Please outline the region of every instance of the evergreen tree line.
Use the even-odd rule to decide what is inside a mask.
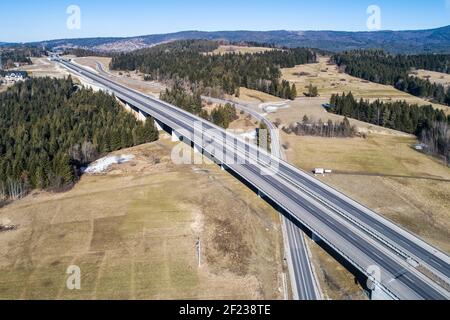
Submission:
[[[334,55],[331,59],[347,73],[353,76],[381,84],[391,85],[400,90],[411,94],[415,96],[428,98],[438,103],[450,105],[450,88],[446,88],[442,85],[431,82],[411,75],[413,68],[449,73],[450,69],[450,55],[391,55],[381,50],[356,50],[354,51],[349,51]]]
[[[224,93],[232,95],[238,93],[238,87],[244,87],[261,91],[287,99],[295,99],[297,92],[295,86],[291,87],[287,81],[281,81],[281,68],[293,67],[300,64],[316,62],[316,53],[309,49],[301,48],[276,50],[253,54],[229,53],[221,55],[212,55],[207,53],[218,47],[218,42],[199,40],[187,40],[136,51],[129,53],[114,56],[110,66],[113,70],[138,70],[146,75],[144,79],[166,82],[170,80],[179,79],[199,89],[202,94],[213,91],[218,87]]]
[[[79,48],[69,48],[71,49],[67,49],[64,51],[64,55],[74,55],[77,57],[87,57],[92,56],[107,57],[111,57],[112,55],[111,53],[104,51],[94,50]]]
[[[310,120],[307,116],[304,116],[302,122],[298,122],[282,129],[288,134],[293,133],[300,136],[316,136],[333,138],[336,137],[354,137],[357,132],[356,128],[350,124],[350,123],[346,116],[342,122],[336,122],[336,123],[331,120],[324,122],[320,119],[318,121],[314,121]]]
[[[330,111],[334,113],[366,122],[415,135],[425,143],[429,152],[443,156],[448,160],[450,155],[450,132],[447,127],[450,122],[450,116],[446,116],[442,110],[435,109],[430,105],[421,106],[408,104],[404,101],[390,102],[386,103],[378,100],[371,103],[362,99],[357,102],[351,92],[347,94],[343,93],[342,96],[338,95],[332,95],[330,102],[331,107]]]
[[[1,62],[0,69],[5,68],[5,69],[14,67],[14,63],[28,64],[32,64],[30,57],[39,57],[45,54],[44,50],[34,47],[17,47],[13,48],[5,48],[0,51]]]
[[[238,118],[236,108],[232,105],[228,103],[223,106],[221,105],[216,108],[209,114],[203,107],[202,100],[199,92],[197,91],[191,94],[187,92],[187,90],[183,88],[181,82],[177,81],[172,89],[168,89],[160,95],[160,99],[200,117],[226,129],[228,128],[230,123]]]
[[[450,132],[449,121],[445,122],[434,122],[426,129],[421,132],[419,137],[420,141],[424,144],[424,151],[431,154],[436,154],[441,155],[444,157],[447,164],[450,164]]]
[[[48,78],[32,79],[17,84],[0,94],[0,197],[17,197],[25,191],[31,189],[60,188],[76,181],[80,174],[80,168],[97,159],[101,154],[127,147],[156,140],[158,133],[151,118],[144,123],[140,122],[131,114],[127,112],[115,101],[114,97],[102,92],[95,93],[91,90],[79,89],[73,85],[72,78],[58,80]]]
[[[227,129],[232,121],[237,120],[238,118],[237,112],[235,106],[229,103],[227,103],[223,106],[221,105],[214,109],[211,113],[208,120],[217,125],[225,129]]]

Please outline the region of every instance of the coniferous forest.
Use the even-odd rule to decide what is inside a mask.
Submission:
[[[203,107],[201,96],[198,91],[194,92],[193,94],[189,94],[182,86],[180,82],[176,82],[171,89],[166,89],[166,91],[161,94],[160,99],[177,106],[189,112],[213,123],[225,129],[229,127],[230,123],[238,118],[235,107],[228,103],[223,106],[221,105],[216,108],[209,114]]]
[[[442,110],[436,109],[429,105],[421,106],[413,105],[400,101],[386,103],[378,100],[371,103],[364,100],[356,101],[352,93],[344,94],[341,95],[333,95],[330,101],[331,111],[337,114],[356,119],[362,121],[416,135],[426,146],[426,151],[432,154],[438,154],[445,158],[448,164],[450,160],[450,132],[449,128],[450,120],[450,116],[446,116]]]
[[[15,63],[28,64],[32,64],[30,57],[39,57],[45,54],[45,51],[39,48],[35,47],[30,47],[25,46],[19,47],[7,48],[0,50],[0,57],[1,62],[0,69],[5,68],[13,68]]]
[[[33,79],[18,83],[0,95],[0,196],[17,198],[30,189],[60,188],[72,184],[79,176],[81,167],[95,160],[104,153],[156,140],[158,135],[153,122],[150,118],[144,124],[122,108],[113,97],[101,92],[95,93],[90,90],[77,88],[70,77],[60,80],[47,78]]]
[[[300,136],[315,136],[332,138],[339,137],[353,137],[357,134],[357,130],[355,126],[351,126],[350,122],[346,117],[340,122],[334,122],[331,120],[324,122],[320,119],[317,121],[312,121],[305,115],[302,121],[292,124],[288,127],[284,127],[282,130],[289,134],[293,133]]]
[[[237,94],[239,86],[262,91],[286,99],[295,99],[298,90],[286,81],[281,81],[281,68],[286,68],[301,64],[312,63],[316,61],[316,53],[310,49],[302,48],[276,50],[252,54],[230,53],[219,55],[208,54],[218,47],[218,43],[213,41],[199,40],[186,40],[171,43],[129,53],[114,56],[110,66],[113,70],[138,70],[146,75],[147,80],[163,81],[180,79],[194,87],[203,94],[219,90],[230,95]]]
[[[355,50],[333,55],[332,60],[347,73],[353,76],[381,84],[391,85],[400,90],[419,97],[427,98],[438,103],[450,105],[450,88],[446,88],[442,85],[433,83],[428,80],[422,79],[411,74],[414,69],[422,69],[445,73],[450,73],[450,55],[434,55],[430,54],[426,55],[392,55],[380,50]]]

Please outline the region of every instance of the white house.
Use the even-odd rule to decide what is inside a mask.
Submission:
[[[11,72],[11,73],[6,74],[5,77],[6,82],[13,83],[26,80],[23,74],[18,72],[18,73]]]

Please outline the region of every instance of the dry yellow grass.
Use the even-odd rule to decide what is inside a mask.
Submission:
[[[244,114],[240,114],[238,110],[238,115],[239,115],[238,119],[233,121],[230,125],[228,129],[233,130],[237,134],[254,130],[259,127],[259,123],[258,121],[253,119],[250,115]]]
[[[48,77],[63,78],[67,76],[68,74],[66,71],[56,65],[45,58],[30,58],[34,64],[22,67],[21,70],[27,71],[30,77]]]
[[[352,92],[357,99],[362,98],[372,101],[378,99],[385,101],[391,101],[404,100],[411,104],[428,105],[432,103],[425,100],[408,94],[398,90],[391,86],[383,85],[370,82],[348,75],[344,73],[340,73],[337,66],[333,64],[329,64],[329,57],[320,57],[318,63],[312,64],[300,65],[293,68],[282,69],[282,78],[296,84],[298,95],[302,96],[306,89],[311,84],[318,87],[319,93],[322,97],[329,98],[333,94],[342,94],[342,92]],[[448,114],[450,114],[450,108],[446,106],[438,104],[432,104],[436,108],[444,110]]]
[[[412,137],[406,137],[386,135],[371,135],[366,139],[359,138],[343,139],[334,139],[315,137],[302,137],[283,134],[282,137],[285,142],[289,142],[290,148],[286,153],[290,161],[302,169],[309,171],[316,167],[330,168],[336,172],[321,179],[364,204],[407,228],[445,251],[450,252],[450,191],[450,169],[435,159],[415,151],[410,147],[417,141]]]
[[[72,191],[59,194],[35,193],[0,210],[0,219],[7,218],[20,227],[17,231],[0,233],[0,299],[236,299],[281,299],[282,249],[278,214],[238,181],[214,165],[188,166],[174,166],[169,157],[172,144],[165,139],[155,143],[121,151],[120,154],[133,154],[137,157],[129,163],[115,166],[105,175],[84,176]],[[81,291],[71,291],[66,288],[66,270],[69,265],[78,265],[81,269]],[[199,237],[202,241],[202,267],[197,266],[195,243]]]
[[[443,85],[446,87],[450,86],[450,74],[431,71],[419,69],[419,70],[414,71],[411,75],[416,76],[422,79],[428,80],[435,83]]]
[[[248,89],[241,86],[240,91],[240,95],[239,100],[248,103],[258,103],[256,104],[271,102],[278,102],[285,101],[282,99],[277,97],[260,91]]]
[[[113,58],[107,57],[103,57],[94,56],[90,57],[80,57],[73,59],[78,63],[87,66],[95,70],[97,69],[97,62],[100,62],[103,66],[104,70],[109,72],[110,71],[109,66],[112,59]]]
[[[323,97],[311,98],[302,97],[295,100],[296,101],[289,102],[289,108],[280,109],[275,112],[268,115],[268,118],[274,122],[277,121],[281,121],[282,126],[288,126],[293,123],[302,121],[305,114],[311,121],[317,121],[321,120],[324,122],[331,120],[334,122],[342,122],[345,117],[328,112],[321,106],[325,103],[329,103],[329,99]],[[396,135],[409,136],[408,134],[375,125],[353,119],[349,119],[352,126],[355,126],[360,133],[372,133]]]
[[[288,154],[294,163],[299,163],[310,170],[316,167],[325,167],[330,166],[336,170],[358,172],[375,173],[396,175],[423,176],[433,178],[437,178],[450,179],[450,168],[446,167],[433,158],[425,155],[414,150],[412,147],[418,141],[413,137],[408,137],[370,134],[367,139],[359,138],[335,138],[305,137],[283,134],[283,138],[297,148],[288,151]]]

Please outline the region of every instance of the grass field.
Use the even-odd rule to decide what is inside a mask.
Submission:
[[[48,61],[46,57],[41,58],[30,58],[34,64],[21,67],[21,70],[27,71],[30,77],[51,77],[62,78],[67,76],[68,74],[67,72],[53,63]]]
[[[370,82],[339,72],[338,67],[333,64],[329,64],[329,57],[320,57],[318,63],[301,65],[291,68],[282,69],[282,78],[296,84],[298,95],[302,96],[306,89],[310,84],[317,86],[320,96],[329,99],[332,94],[342,94],[342,92],[352,92],[357,99],[362,98],[372,101],[378,99],[385,101],[389,101],[404,100],[411,104],[428,105],[432,103],[425,100],[408,94],[398,90],[391,86],[383,85]],[[446,106],[438,104],[432,104],[435,108],[443,109],[448,114],[450,114],[450,108]]]
[[[114,167],[105,175],[84,176],[71,191],[59,194],[35,193],[0,210],[0,219],[8,219],[19,226],[17,231],[0,233],[0,299],[277,299],[282,298],[282,249],[279,217],[275,211],[239,182],[213,165],[177,166],[172,164],[169,157],[172,144],[165,139],[155,143],[121,151],[120,154],[133,154],[137,157],[129,163]],[[69,265],[78,265],[81,269],[81,291],[71,291],[66,288],[66,270]],[[202,266],[198,268],[195,244],[199,237],[202,242]]]
[[[418,77],[422,79],[428,80],[435,83],[443,85],[446,87],[450,87],[450,74],[431,71],[419,69],[419,70],[414,71],[412,75]]]
[[[450,169],[431,157],[422,154],[410,148],[417,141],[412,137],[406,137],[391,135],[382,135],[370,134],[368,138],[334,139],[315,137],[302,137],[283,134],[282,138],[285,142],[289,142],[290,149],[286,151],[289,160],[299,167],[310,172],[317,167],[333,169],[335,173],[319,178],[340,190],[379,213],[396,222],[447,252],[450,252],[450,244],[448,240],[450,236]]]
[[[287,104],[291,107],[277,110],[276,112],[270,113],[267,117],[274,122],[276,121],[280,121],[282,125],[280,126],[288,126],[293,123],[302,121],[304,116],[306,116],[313,121],[319,121],[320,119],[324,122],[331,120],[334,122],[342,122],[345,117],[331,113],[328,113],[322,105],[329,102],[328,98],[320,97],[313,98],[301,97]],[[401,132],[375,125],[353,119],[349,119],[351,125],[355,126],[360,133],[371,133],[395,135],[406,136],[411,136]]]
[[[78,63],[87,66],[95,70],[96,70],[97,66],[97,62],[103,63],[102,64],[105,71],[110,71],[109,66],[112,59],[113,58],[107,57],[100,57],[96,56],[94,57],[80,57],[73,59]]]
[[[271,102],[278,102],[285,101],[282,99],[277,97],[260,91],[249,89],[242,87],[240,89],[240,95],[238,100],[248,103],[258,103],[256,104]]]

